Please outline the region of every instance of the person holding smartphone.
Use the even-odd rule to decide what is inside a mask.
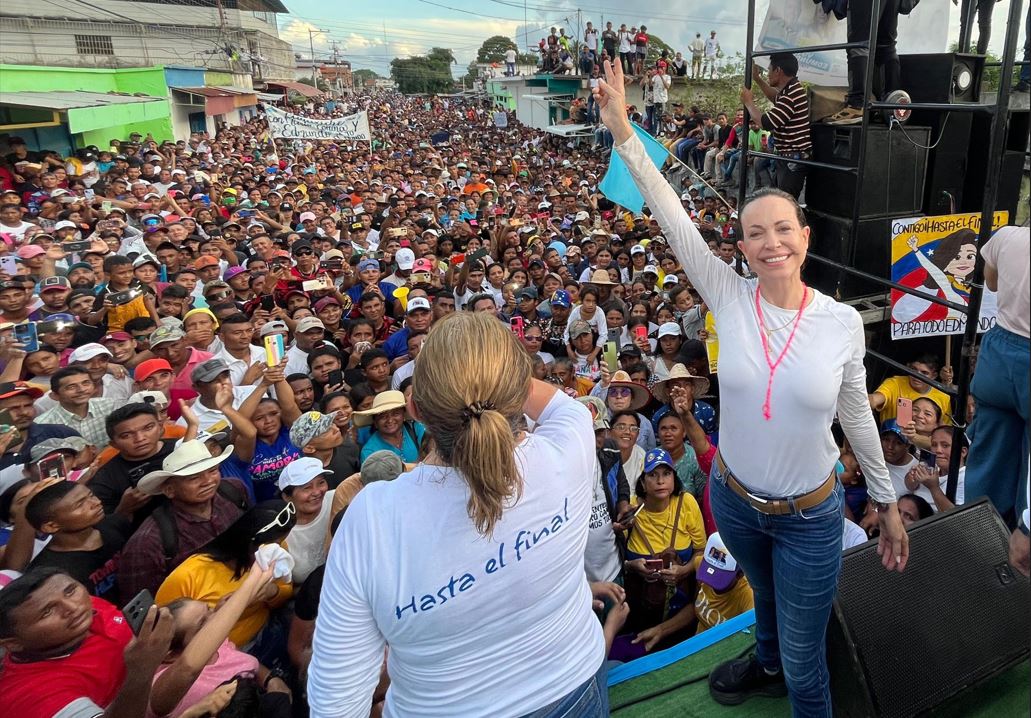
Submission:
[[[756,695],[789,695],[796,715],[828,716],[832,713],[825,647],[826,629],[841,567],[843,489],[833,473],[839,454],[830,430],[835,413],[863,469],[880,528],[878,552],[887,570],[904,570],[909,556],[908,538],[898,511],[866,393],[865,342],[862,319],[856,310],[806,286],[800,276],[809,245],[809,229],[796,199],[783,191],[763,187],[739,210],[743,233],[737,245],[757,277],[747,280],[713,255],[677,195],[649,158],[627,117],[622,68],[606,63],[604,79],[595,91],[603,122],[613,135],[614,147],[654,215],[692,285],[697,288],[716,317],[720,341],[721,408],[720,447],[708,486],[713,514],[724,542],[752,584],[755,600],[757,650],[754,656],[726,661],[709,674],[710,695],[718,702],[734,705]]]

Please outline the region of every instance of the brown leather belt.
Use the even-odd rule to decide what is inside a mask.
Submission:
[[[785,515],[792,514],[817,506],[829,497],[835,488],[836,478],[833,471],[821,486],[807,493],[793,497],[783,498],[766,498],[757,496],[746,489],[736,478],[726,465],[721,454],[717,451],[716,460],[717,466],[721,474],[725,479],[728,487],[758,511],[765,514],[774,515]]]

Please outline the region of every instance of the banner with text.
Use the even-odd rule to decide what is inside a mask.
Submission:
[[[919,290],[923,293],[959,304],[968,304],[971,278],[977,258],[977,238],[980,227],[981,213],[971,213],[928,217],[917,217],[892,220],[891,259],[891,279],[896,283]],[[891,331],[893,339],[960,334],[965,331],[966,315],[956,310],[920,297],[893,289],[891,293]],[[997,300],[995,293],[984,289],[977,332],[983,332],[996,324]],[[1008,212],[1002,211],[994,213],[993,232],[1008,223]]]
[[[270,134],[276,138],[287,138],[317,140],[370,141],[371,135],[367,112],[363,111],[348,116],[322,120],[309,118],[291,114],[270,106],[264,106]]]
[[[756,17],[764,17],[754,49],[762,51],[774,51],[787,48],[817,46],[842,43],[846,42],[846,21],[837,19],[833,13],[824,13],[821,4],[812,0],[769,0],[765,16],[762,13],[762,3],[758,3]],[[908,15],[899,15],[897,48],[906,54],[946,52],[951,4],[943,2],[923,2]],[[827,86],[847,86],[847,59],[845,49],[798,54],[799,77],[805,81]],[[768,63],[766,58],[756,59],[764,68]]]

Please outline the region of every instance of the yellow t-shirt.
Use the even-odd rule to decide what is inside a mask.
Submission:
[[[921,394],[912,389],[907,376],[895,376],[887,378],[875,391],[887,399],[879,414],[880,423],[897,418],[897,402],[899,398],[907,398],[913,400],[920,398],[928,398],[938,405],[942,413],[942,423],[948,425],[953,423],[950,398],[942,392],[930,386],[927,393]]]
[[[733,617],[741,614],[753,608],[754,604],[753,593],[746,577],[742,574],[732,588],[722,594],[716,592],[708,585],[699,581],[699,588],[695,603],[695,611],[697,619],[697,626],[696,635]]]
[[[157,605],[164,606],[179,598],[186,598],[204,602],[213,607],[226,595],[239,589],[246,578],[246,573],[239,579],[234,579],[231,569],[224,563],[215,561],[204,555],[193,555],[188,558],[167,577],[158,590],[155,599]],[[229,638],[236,646],[243,646],[250,642],[264,626],[270,616],[270,608],[276,608],[286,603],[292,596],[293,587],[288,577],[285,582],[277,581],[279,593],[273,601],[268,604],[261,602],[248,606],[229,634]]]
[[[151,317],[145,301],[142,295],[125,304],[114,306],[108,309],[106,316],[106,321],[108,332],[122,331],[127,323],[131,320],[138,317]]]
[[[678,497],[674,496],[665,511],[653,513],[645,509],[638,513],[629,536],[628,549],[635,554],[647,555],[651,553],[648,548],[649,543],[654,552],[660,553],[670,546],[676,514]],[[679,518],[679,528],[673,548],[679,552],[689,548],[693,548],[692,562],[696,565],[701,556],[707,539],[701,512],[696,500],[691,494],[685,492]],[[647,538],[647,545],[642,535]]]

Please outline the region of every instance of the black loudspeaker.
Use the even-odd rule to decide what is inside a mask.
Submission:
[[[855,233],[849,218],[806,208],[806,214],[810,229],[810,253],[826,258],[881,278],[890,277],[892,223],[897,219],[924,216],[919,213],[906,213],[897,217],[860,218]],[[842,271],[810,258],[803,269],[803,279],[809,284],[824,293],[844,300],[876,294],[882,294],[887,290],[884,286]]]
[[[927,147],[929,143],[929,129],[908,125],[890,130],[884,126],[872,125],[867,128],[866,158],[860,203],[860,217],[873,217],[921,212],[924,202],[924,184],[927,167]],[[807,206],[822,212],[851,218],[856,185],[856,175],[826,169],[810,168],[806,181],[805,198]],[[811,130],[814,160],[841,166],[858,166],[859,144],[862,125],[840,126],[813,124]]]
[[[1008,530],[987,498],[916,523],[909,528],[910,560],[904,573],[888,572],[882,566],[873,542],[846,552],[828,632],[828,660],[835,715],[847,718],[901,718],[928,713],[963,691],[977,685],[1029,657],[1029,581],[1008,564]]]
[[[971,157],[969,151],[970,137],[973,117],[970,112],[944,113],[927,124],[931,130],[931,144],[935,145],[929,156],[924,207],[924,212],[929,215],[942,215],[961,210],[964,205],[965,180],[968,165],[986,161],[985,157]]]
[[[985,60],[985,56],[957,53],[900,55],[901,86],[909,95],[914,103],[932,102],[939,103],[972,103],[979,102]],[[921,124],[924,117],[922,113],[915,112],[911,121]]]
[[[1021,179],[1024,169],[1024,152],[1028,146],[1031,114],[1028,110],[1010,110],[1007,114],[1007,126],[999,177],[996,209],[1009,211],[1011,223],[1015,221],[1019,198]],[[986,164],[989,150],[991,119],[986,116],[972,117],[972,126],[968,148],[968,167],[964,177],[964,187],[962,209],[967,212],[981,212],[984,190],[987,180]]]

